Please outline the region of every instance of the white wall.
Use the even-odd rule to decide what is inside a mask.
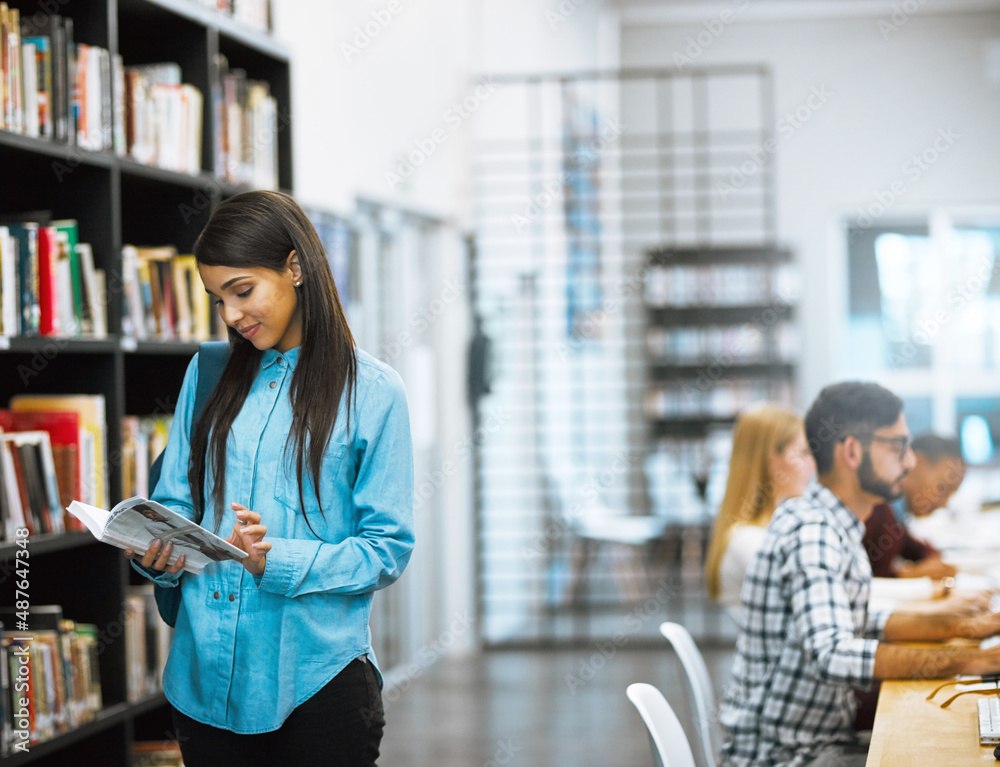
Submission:
[[[866,16],[794,20],[767,18],[744,0],[730,3],[698,4],[703,8],[680,19],[657,23],[662,13],[622,20],[622,66],[675,66],[675,54],[695,53],[694,64],[764,63],[773,68],[779,126],[788,137],[777,152],[777,207],[779,240],[793,248],[803,266],[804,290],[802,319],[805,338],[800,395],[806,405],[823,385],[843,374],[842,354],[846,315],[846,262],[841,241],[831,235],[845,215],[886,199],[895,181],[901,192],[879,219],[885,221],[943,204],[995,203],[1000,197],[1000,156],[997,139],[1000,122],[1000,85],[986,76],[987,49],[1000,38],[1000,11],[934,13],[935,4],[911,3],[917,12],[893,18],[890,3],[843,4]],[[918,176],[909,158],[933,146],[940,129],[956,133],[954,143]],[[807,105],[813,88],[827,94],[825,103],[814,97],[810,116],[797,127],[783,116]],[[733,20],[716,36],[709,32],[723,9],[734,10]],[[712,41],[699,53],[697,36],[708,31]],[[794,13],[802,13],[805,4],[795,3]],[[826,9],[836,4],[816,3]]]
[[[315,0],[275,0],[275,35],[292,50],[295,190],[300,201],[344,212],[353,210],[355,195],[406,204],[447,217],[455,212],[464,166],[460,161],[462,130],[453,131],[443,115],[468,92],[469,4],[452,0],[370,0],[326,3]],[[385,175],[396,168],[398,157],[415,149],[415,141],[427,140],[435,129],[446,129],[447,140],[430,148],[425,160],[405,184],[390,185]]]
[[[486,75],[563,71],[617,65],[617,15],[603,8],[599,0],[377,0],[325,3],[317,0],[274,0],[275,35],[292,50],[295,195],[303,202],[346,213],[352,210],[357,195],[411,207],[461,222],[471,221],[471,146],[476,100],[490,97],[477,83]],[[413,153],[422,164],[400,184],[386,175],[399,169],[399,161]]]

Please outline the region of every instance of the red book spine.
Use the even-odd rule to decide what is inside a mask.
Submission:
[[[59,325],[56,260],[58,249],[55,237],[56,233],[55,227],[39,227],[37,245],[37,255],[39,263],[39,293],[40,315],[39,334],[48,336],[58,335],[61,329]]]

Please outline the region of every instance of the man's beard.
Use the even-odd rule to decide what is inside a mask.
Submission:
[[[869,450],[865,450],[862,462],[858,470],[858,477],[861,489],[873,495],[878,496],[887,501],[894,501],[902,496],[902,489],[893,491],[893,484],[875,475]]]

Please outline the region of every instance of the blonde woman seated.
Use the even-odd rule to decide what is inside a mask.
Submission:
[[[766,527],[778,505],[786,499],[800,496],[816,472],[815,462],[807,444],[802,416],[788,408],[774,404],[761,404],[748,409],[741,414],[735,425],[727,486],[716,520],[706,559],[706,578],[709,595],[738,616],[743,580],[748,566],[763,540]]]

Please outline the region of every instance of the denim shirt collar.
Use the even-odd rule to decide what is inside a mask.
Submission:
[[[290,368],[294,368],[297,362],[300,347],[296,347],[284,353],[279,352],[273,348],[268,349],[263,352],[261,359],[261,370],[266,369],[280,360],[283,360]]]

